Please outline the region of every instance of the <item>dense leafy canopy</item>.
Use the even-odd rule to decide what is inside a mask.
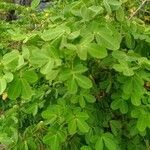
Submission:
[[[139,5],[138,1],[124,0],[76,0],[56,1],[50,2],[43,12],[39,7],[40,0],[33,0],[30,7],[26,7],[5,2],[0,2],[1,19],[0,26],[0,94],[1,98],[0,103],[0,145],[1,149],[22,150],[104,150],[148,150],[150,143],[150,26],[145,18],[145,14],[138,14],[132,15]],[[18,17],[17,20],[5,21],[5,16],[9,9],[15,9]],[[150,9],[147,5],[146,10]]]

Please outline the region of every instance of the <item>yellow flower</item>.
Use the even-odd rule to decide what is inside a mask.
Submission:
[[[45,13],[45,17],[48,17],[49,15],[49,13]]]
[[[36,16],[34,13],[30,15],[33,17],[37,17]]]
[[[8,95],[5,91],[2,96],[2,100],[6,101],[5,100],[7,99]]]

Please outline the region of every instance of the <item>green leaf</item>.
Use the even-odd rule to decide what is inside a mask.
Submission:
[[[13,74],[10,72],[6,72],[4,76],[4,77],[7,82],[8,83],[12,81],[13,79]]]
[[[136,106],[139,106],[141,103],[141,99],[143,95],[144,91],[143,87],[144,83],[141,77],[137,76],[136,74],[134,77],[130,78],[127,79],[124,84],[123,88],[123,92],[128,95],[130,95],[132,104]]]
[[[89,117],[87,113],[83,112],[75,112],[77,118],[81,120],[85,120],[84,121],[88,119]]]
[[[109,149],[107,150],[116,150],[117,148],[116,142],[114,140],[114,136],[113,138],[112,134],[108,133],[106,133],[102,136],[106,147]]]
[[[79,103],[82,109],[83,108],[84,108],[86,104],[83,96],[79,96]]]
[[[22,78],[21,81],[21,94],[24,99],[30,99],[33,93],[32,92],[31,88],[29,84],[26,80]]]
[[[40,52],[42,51],[38,49],[34,49],[31,47],[33,49],[32,52],[30,59],[30,61],[31,65],[41,67],[41,66],[46,64],[48,62],[49,58],[50,57],[46,56],[43,52]]]
[[[124,21],[124,12],[123,8],[120,7],[116,12],[116,19],[121,22]]]
[[[55,150],[60,150],[61,146],[60,148],[62,141],[63,143],[66,139],[66,133],[63,131],[55,129],[56,128],[51,128],[49,132],[44,136],[43,140],[45,144],[50,146],[50,149]]]
[[[110,14],[112,13],[111,8],[107,1],[108,0],[103,0],[103,4],[105,8],[109,15]]]
[[[31,4],[31,8],[34,9],[37,7],[38,7],[39,3],[40,5],[40,0],[32,0]]]
[[[85,76],[81,75],[76,75],[75,78],[79,86],[85,89],[88,89],[92,87],[92,83],[90,79]]]
[[[75,80],[76,79],[70,79],[70,81],[69,79],[67,83],[68,87],[68,91],[72,94],[76,94],[77,92],[78,87],[77,89],[77,84]]]
[[[28,47],[25,45],[23,45],[22,48],[22,54],[23,58],[28,60],[30,56],[30,53]]]
[[[121,113],[124,114],[128,112],[128,106],[126,101],[122,99],[117,99],[115,100],[111,103],[111,107],[113,110],[120,109]]]
[[[20,79],[16,78],[15,78],[13,82],[11,82],[9,87],[8,90],[8,97],[13,100],[14,100],[20,96],[21,92],[21,85],[22,87]]]
[[[82,6],[80,10],[81,17],[82,17],[84,21],[89,21],[90,19],[90,13],[89,9],[85,6]]]
[[[12,139],[11,140],[7,133],[1,132],[0,137],[0,143],[5,144],[7,144],[3,147],[5,148],[6,147],[7,149],[6,145],[8,145],[12,143],[13,142]]]
[[[113,67],[116,71],[120,72],[124,72],[122,73],[126,76],[133,76],[134,74],[134,72],[132,68],[129,68],[128,64],[126,62],[122,62],[119,64],[114,64]]]
[[[120,132],[118,132],[122,130],[121,129],[122,126],[120,121],[112,120],[111,119],[110,124],[112,133],[116,136],[118,136]]]
[[[92,103],[94,103],[96,100],[94,96],[89,94],[85,94],[83,95],[87,102]]]
[[[54,80],[57,76],[59,72],[59,70],[52,70],[46,74],[46,79],[50,81]]]
[[[86,72],[88,70],[87,67],[86,67],[81,64],[77,64],[73,69],[72,73],[75,74],[80,74]]]
[[[104,48],[100,46],[95,43],[91,43],[86,46],[87,48],[88,53],[93,57],[103,59],[101,58],[105,58],[107,56],[107,52],[106,48]]]
[[[68,80],[71,76],[72,78],[72,75],[71,70],[65,69],[67,70],[63,70],[60,72],[59,79],[59,80],[64,81]]]
[[[146,128],[148,125],[149,127],[149,122],[148,115],[146,114],[140,114],[140,115],[137,122],[137,127],[139,131],[143,132]]]
[[[44,142],[45,143],[49,145],[50,145],[51,149],[54,150],[61,150],[59,149],[60,147],[60,140],[57,134],[47,134],[44,138],[43,140]]]
[[[87,50],[85,46],[79,46],[77,50],[77,53],[80,59],[82,60],[86,60],[87,58]]]
[[[82,37],[80,44],[78,46],[77,53],[80,58],[80,59],[85,60],[87,59],[87,45],[93,41],[94,39],[94,35],[92,34],[87,34],[83,39]]]
[[[77,129],[77,127],[76,118],[72,120],[68,123],[68,132],[72,135],[76,133]]]
[[[101,45],[101,46],[111,50],[118,50],[120,46],[121,38],[119,33],[110,29],[106,27],[100,27],[98,30],[97,34],[96,35],[96,39],[99,45]]]
[[[23,73],[23,78],[27,80],[28,82],[32,84],[33,83],[35,83],[38,79],[38,77],[34,70],[29,70],[24,72]]]
[[[72,40],[77,38],[80,34],[80,33],[79,29],[78,31],[75,31],[71,33],[68,37],[68,39]]]
[[[40,33],[40,37],[45,41],[50,41],[55,39],[63,35],[66,31],[67,29],[68,31],[68,28],[64,26],[57,26],[59,27],[48,29],[50,30],[45,30],[41,35]]]
[[[102,136],[101,138],[100,136],[97,141],[95,146],[95,150],[103,150],[104,145],[103,140]]]
[[[0,81],[0,95],[3,93],[6,88],[7,83],[5,79],[6,78],[1,78]]]
[[[15,50],[11,52],[4,55],[3,58],[2,62],[4,65],[8,65],[9,64],[15,60],[17,60],[19,57],[19,52]]]
[[[92,150],[90,146],[82,146],[80,150]]]
[[[54,60],[50,60],[47,64],[42,67],[40,71],[42,74],[47,74],[53,69],[54,65]]]
[[[89,130],[90,129],[88,125],[85,121],[78,119],[77,120],[77,126],[82,133],[87,133]]]

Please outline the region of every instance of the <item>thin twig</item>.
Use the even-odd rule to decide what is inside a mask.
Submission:
[[[146,3],[147,1],[148,3],[148,0],[144,0],[141,4],[136,10],[130,17],[129,20],[131,20],[140,10]]]
[[[150,11],[145,10],[141,9],[142,12],[150,14]]]

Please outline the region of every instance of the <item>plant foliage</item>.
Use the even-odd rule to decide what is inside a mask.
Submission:
[[[142,19],[145,17],[138,14],[129,19],[133,10],[138,7],[137,1],[123,0],[78,0],[54,1],[43,11],[39,10],[40,0],[33,0],[30,7],[26,7],[5,2],[0,2],[0,9],[2,13],[0,28],[0,91],[0,145],[1,149],[22,150],[105,150],[145,150],[150,148],[150,45],[150,27],[148,23]],[[14,9],[18,19],[7,22],[4,17],[10,9]]]

